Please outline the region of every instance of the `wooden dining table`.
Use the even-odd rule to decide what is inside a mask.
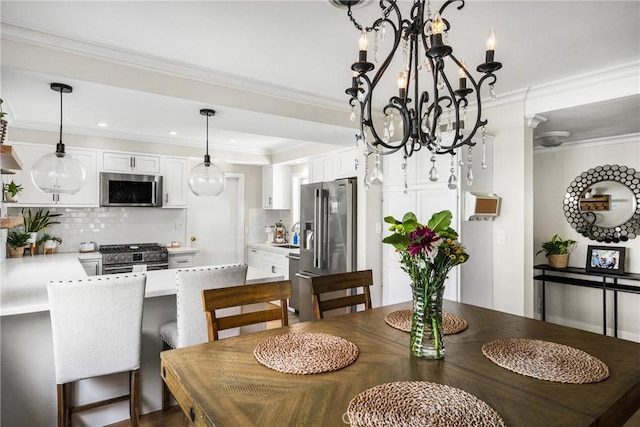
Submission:
[[[197,426],[339,426],[348,423],[346,414],[350,401],[361,392],[384,383],[406,381],[426,381],[450,386],[469,393],[492,407],[509,426],[622,426],[640,407],[640,344],[620,339],[465,304],[446,301],[443,310],[467,320],[468,328],[459,334],[445,336],[446,357],[441,360],[427,360],[411,356],[409,349],[409,334],[385,324],[384,318],[389,312],[410,308],[410,303],[391,305],[317,321],[305,322],[161,353],[161,374],[186,416]],[[603,381],[587,384],[568,384],[541,380],[519,374],[500,367],[483,355],[481,348],[483,344],[501,338],[527,338],[567,345],[586,352],[607,364],[611,375]],[[252,354],[256,345],[268,338],[288,332],[326,333],[341,337],[357,345],[360,354],[354,364],[333,372],[305,375],[282,373],[261,365]]]

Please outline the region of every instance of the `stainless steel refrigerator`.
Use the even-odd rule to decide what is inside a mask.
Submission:
[[[356,212],[357,192],[356,177],[327,182],[309,184],[301,186],[300,197],[300,214],[301,233],[300,240],[300,272],[297,276],[304,279],[315,276],[347,272],[356,270],[356,237],[357,227]],[[300,280],[300,305],[299,312],[301,321],[313,319],[313,311],[310,299],[310,285],[308,280]]]

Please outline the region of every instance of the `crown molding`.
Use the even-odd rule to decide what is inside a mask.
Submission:
[[[108,61],[128,65],[132,65],[153,71],[185,78],[189,78],[235,89],[239,89],[257,94],[286,99],[341,111],[348,111],[346,103],[338,100],[269,83],[262,81],[241,77],[211,69],[125,49],[116,48],[100,44],[81,41],[34,30],[2,22],[1,27],[1,33],[2,39],[34,46]]]
[[[533,149],[534,153],[539,154],[548,153],[552,151],[564,151],[579,148],[584,148],[629,143],[640,143],[640,133],[632,134],[600,138],[586,140],[572,141],[564,143],[560,146],[556,147],[551,147],[535,146]]]

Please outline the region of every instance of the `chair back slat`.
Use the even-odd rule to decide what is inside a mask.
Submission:
[[[345,308],[362,304],[364,305],[364,309],[372,309],[371,303],[370,288],[373,284],[372,274],[371,270],[360,271],[343,273],[313,277],[310,279],[312,288],[314,308],[314,312],[316,319],[323,319],[325,312],[341,308]],[[356,293],[358,288],[362,288],[362,293],[336,297],[331,298],[325,294],[332,292],[351,290]]]
[[[279,320],[281,321],[281,326],[288,326],[287,300],[291,297],[291,284],[289,280],[256,284],[217,289],[202,290],[202,306],[206,316],[209,341],[219,340],[219,332],[232,328]],[[267,308],[224,316],[215,311],[235,307],[249,306],[253,304],[265,304]],[[270,301],[279,301],[280,307],[273,305]]]

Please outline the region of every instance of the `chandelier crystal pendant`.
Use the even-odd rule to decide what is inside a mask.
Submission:
[[[86,171],[81,162],[65,152],[65,147],[62,141],[62,128],[63,118],[62,97],[63,93],[72,93],[72,87],[61,83],[52,83],[50,86],[51,89],[60,93],[60,126],[59,141],[56,147],[56,151],[42,157],[35,162],[31,170],[31,177],[34,184],[38,189],[46,193],[61,194],[73,194],[82,189],[86,181],[87,176]]]
[[[363,144],[365,157],[373,153],[377,156],[402,152],[404,161],[423,148],[430,152],[431,169],[430,178],[438,181],[438,174],[435,168],[435,155],[452,155],[452,163],[458,149],[464,146],[474,147],[473,138],[479,128],[486,126],[487,120],[482,120],[481,87],[487,84],[491,98],[496,97],[493,88],[496,81],[495,73],[503,64],[494,60],[496,39],[494,29],[491,30],[486,46],[485,62],[477,66],[477,71],[483,75],[477,80],[473,77],[465,63],[453,54],[453,48],[447,44],[450,23],[441,16],[451,3],[461,2],[457,9],[462,9],[465,0],[448,0],[433,17],[429,0],[414,0],[407,19],[403,17],[396,0],[379,0],[381,15],[370,27],[364,27],[353,17],[352,8],[363,0],[338,0],[346,9],[350,20],[359,31],[359,49],[358,60],[350,67],[353,71],[352,84],[346,91],[350,97],[351,119],[359,106],[359,128],[356,137],[356,146]],[[392,72],[397,73],[398,95],[390,98],[385,105],[380,106],[385,118],[375,124],[373,114],[381,109],[374,109],[373,102],[377,86],[399,50],[402,56],[402,68]],[[367,59],[368,33],[375,32],[374,60],[383,53],[379,44],[384,40],[391,38],[391,49],[373,76],[367,74],[377,67]],[[445,72],[445,64],[451,64],[457,67],[458,84],[456,89]],[[448,188],[457,188],[457,179],[452,165]],[[468,166],[467,181],[472,183],[471,158],[467,155]],[[467,112],[470,100],[475,101],[476,113]]]
[[[188,182],[191,191],[197,196],[218,196],[224,191],[226,183],[226,178],[224,173],[218,166],[211,162],[208,150],[209,117],[214,116],[216,111],[209,109],[201,109],[200,114],[207,117],[206,122],[206,152],[204,156],[204,161],[196,165],[190,172]]]

